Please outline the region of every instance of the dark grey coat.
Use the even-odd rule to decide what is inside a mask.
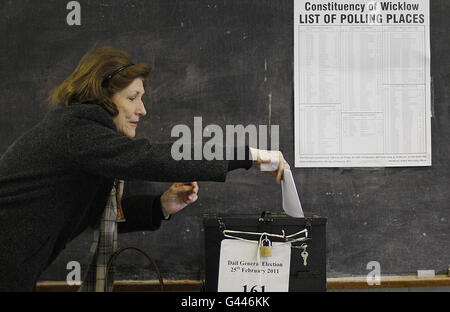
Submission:
[[[14,142],[0,159],[0,290],[33,290],[40,275],[64,248],[66,244],[90,226],[96,223],[105,207],[114,179],[158,181],[163,182],[178,181],[224,181],[226,176],[228,161],[174,161],[170,155],[171,144],[150,144],[147,139],[131,139],[118,133],[112,118],[103,107],[93,104],[82,104],[68,107],[62,107],[48,113],[42,121]],[[127,222],[119,224],[119,232],[157,229],[160,225],[162,215],[158,197],[142,197],[123,200],[123,207]]]

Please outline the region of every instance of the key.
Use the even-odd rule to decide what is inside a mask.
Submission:
[[[308,253],[305,248],[301,253],[302,259],[303,257],[303,262],[304,266],[307,266],[307,261]]]

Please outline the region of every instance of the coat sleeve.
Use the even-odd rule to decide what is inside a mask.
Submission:
[[[65,160],[75,169],[106,177],[127,180],[140,180],[162,182],[216,181],[221,182],[225,181],[229,161],[223,160],[174,160],[171,154],[172,144],[154,144],[145,139],[131,139],[104,125],[87,120],[79,119],[74,126],[68,127],[67,134]]]

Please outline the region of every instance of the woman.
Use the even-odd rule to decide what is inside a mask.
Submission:
[[[131,197],[124,200],[119,199],[119,212],[123,212],[125,221],[117,223],[119,232],[154,230],[160,227],[161,221],[197,200],[198,188],[196,181],[224,181],[228,171],[239,168],[250,168],[254,163],[257,167],[263,162],[256,157],[258,150],[251,149],[252,158],[242,161],[174,161],[171,156],[171,146],[167,144],[152,144],[146,139],[133,139],[140,119],[147,114],[142,99],[144,92],[144,83],[150,72],[147,64],[133,64],[127,52],[108,47],[100,47],[90,51],[82,58],[74,71],[51,95],[51,104],[57,108],[47,113],[42,121],[15,141],[0,159],[0,291],[23,290],[28,291],[33,290],[40,275],[51,263],[70,241],[90,226],[97,227],[111,203],[111,195],[121,180],[172,181],[182,181],[190,183],[176,183],[160,196]],[[280,165],[275,173],[279,182],[283,170],[287,165],[280,152],[276,152]]]

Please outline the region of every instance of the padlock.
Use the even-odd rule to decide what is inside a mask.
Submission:
[[[262,242],[261,246],[260,247],[260,256],[263,257],[271,257],[272,255],[272,242],[266,237]]]

